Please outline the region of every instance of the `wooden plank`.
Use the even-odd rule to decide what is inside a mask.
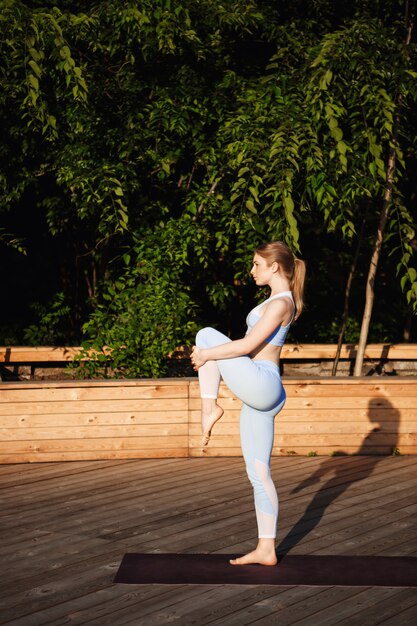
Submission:
[[[28,427],[22,428],[0,428],[0,440],[3,442],[11,441],[46,440],[58,439],[62,440],[71,439],[79,439],[121,438],[124,437],[134,438],[147,437],[170,437],[178,435],[187,436],[188,430],[187,425],[183,423],[178,424],[171,422],[172,423],[119,426],[120,425],[75,427],[73,426],[69,427],[55,426],[51,424],[49,428],[32,428]]]
[[[48,452],[39,451],[26,453],[20,453],[12,452],[8,454],[0,454],[0,464],[42,463],[57,462],[79,461],[112,460],[163,459],[182,457],[189,457],[189,453],[188,448],[183,447],[162,449],[162,448],[153,449],[145,446],[143,448],[131,449],[127,450],[123,449],[87,450],[86,451],[77,449],[68,451]]]
[[[146,399],[109,401],[105,400],[63,401],[37,402],[28,403],[26,402],[12,402],[4,404],[2,410],[2,415],[13,415],[30,414],[35,415],[51,413],[57,414],[64,413],[107,412],[112,408],[121,412],[132,411],[163,411],[165,410],[188,411],[188,403],[187,398],[155,398],[153,399]]]
[[[355,397],[362,396],[380,397],[389,399],[404,395],[409,396],[417,396],[417,386],[415,378],[411,377],[407,380],[403,378],[399,381],[388,383],[369,383],[362,378],[360,385],[352,383],[351,385],[347,380],[339,381],[337,385],[328,383],[327,379],[321,379],[320,384],[313,380],[307,380],[301,383],[296,383],[284,378],[284,386],[288,395],[292,397],[307,397],[311,395],[328,397],[337,396],[345,397],[351,395],[354,389]]]
[[[278,428],[275,433],[275,448],[295,446],[311,446],[309,450],[314,450],[314,446],[338,449],[340,446],[345,447],[356,447],[356,450],[367,447],[372,448],[392,446],[395,442],[400,449],[403,446],[417,446],[417,433],[409,433],[397,434],[394,438],[392,433],[373,433],[369,441],[364,441],[364,437],[362,433],[344,434],[342,443],[340,433],[322,433],[318,435],[309,433],[295,434],[282,433]],[[212,437],[210,441],[209,447],[227,447],[231,448],[240,446],[238,435],[223,435],[215,433]],[[190,438],[190,446],[196,448],[200,446],[200,437],[191,435]]]
[[[356,397],[352,396],[338,397],[323,396],[319,397],[312,395],[310,397],[300,398],[288,396],[286,401],[285,408],[294,409],[322,409],[345,408],[367,408],[376,412],[385,408],[390,409],[394,406],[397,409],[407,408],[405,409],[416,409],[416,398],[413,396],[401,396],[395,399],[395,404],[393,398],[379,397]]]
[[[311,446],[309,450],[314,450],[314,446],[323,447],[330,449],[337,445],[336,449],[343,448],[356,448],[356,452],[364,454],[367,449],[382,447],[387,448],[391,450],[394,445],[400,449],[410,447],[415,447],[417,443],[417,433],[405,433],[401,434],[393,433],[375,433],[368,441],[364,442],[364,437],[360,434],[345,434],[341,443],[339,433],[323,433],[319,435],[311,435],[308,433],[300,435],[295,434],[281,433],[278,431],[275,438],[275,446],[291,448],[293,446]]]
[[[288,435],[319,435],[331,433],[340,435],[341,434],[351,435],[352,432],[361,437],[366,437],[372,432],[375,425],[368,420],[358,421],[350,421],[346,422],[340,421],[331,422],[327,421],[293,421],[286,419],[277,420],[275,426],[275,431],[277,435],[281,432],[285,432]],[[417,422],[397,422],[382,421],[375,436],[387,434],[393,435],[398,433],[409,434],[416,431]],[[213,429],[213,437],[220,435],[229,435],[234,436],[239,434],[239,423],[237,418],[234,420],[226,420],[222,419],[218,421]],[[190,422],[189,431],[190,435],[197,437],[201,435],[201,427],[199,421]],[[303,420],[308,420],[309,415],[305,415]]]
[[[284,406],[283,410],[276,419],[276,423],[285,423],[304,422],[308,421],[313,422],[359,422],[370,422],[370,410],[368,407],[352,411],[351,408],[336,407],[329,410],[317,409],[310,409],[307,411],[301,411],[298,409],[290,409]],[[417,421],[417,409],[412,407],[402,408],[400,412],[394,405],[390,407],[382,407],[378,410],[377,417],[377,421],[381,424],[388,421],[396,423],[408,422],[415,425]],[[196,411],[193,415],[197,415]]]
[[[188,456],[188,436],[118,438],[86,439],[44,440],[4,442],[1,447],[0,463],[12,463],[75,460],[110,459],[177,457]]]
[[[316,441],[308,444],[301,445],[296,445],[290,441],[285,445],[274,445],[272,452],[272,456],[298,456],[311,455],[321,457],[355,455],[391,455],[393,452],[393,446],[389,445],[374,446],[360,450],[356,445],[346,445],[342,443],[322,446],[318,446]],[[190,445],[189,450],[190,457],[240,457],[242,454],[240,446],[231,447],[226,444],[217,446],[211,444],[203,448],[199,445]],[[402,445],[399,449],[400,455],[413,455],[417,454],[417,445]]]
[[[371,389],[375,386],[389,387],[388,389],[399,384],[414,386],[416,378],[412,376],[398,376],[370,377],[364,376],[360,377],[346,376],[334,377],[330,376],[316,377],[305,377],[284,377],[285,385],[294,386],[300,386],[311,385],[315,387],[328,386],[333,386],[348,385],[349,388],[358,386],[360,387],[369,385]],[[197,383],[192,377],[189,382]]]
[[[417,344],[368,344],[365,349],[364,358],[369,359],[408,359],[412,360],[417,358]],[[283,348],[281,354],[284,359],[295,358],[301,359],[308,358],[316,359],[320,358],[325,359],[335,359],[337,346],[333,344],[286,344]],[[340,359],[352,359],[356,357],[358,344],[343,344],[341,350]]]
[[[19,388],[10,390],[6,384],[1,390],[0,403],[37,402],[67,401],[100,400],[137,400],[161,398],[167,399],[188,397],[188,383],[177,383],[176,385],[152,384],[137,386],[125,386],[121,383],[117,386],[96,386],[92,384],[88,386],[79,386],[75,384],[50,388],[47,384],[40,385],[36,388]]]
[[[63,440],[38,440],[26,441],[2,442],[2,455],[12,450],[17,453],[38,452],[62,452],[79,451],[86,450],[90,451],[111,450],[119,450],[140,449],[145,448],[158,450],[159,448],[182,449],[187,449],[188,443],[187,435],[179,436],[160,437],[158,436],[119,438],[112,437],[92,439],[78,439],[70,438]]]
[[[417,417],[417,400],[415,396],[400,396],[394,399],[385,397],[354,397],[353,395],[339,396],[328,396],[324,395],[316,396],[313,389],[311,395],[304,397],[295,397],[288,394],[283,411],[290,409],[307,411],[317,409],[315,410],[350,409],[365,409],[377,411],[394,408],[414,409]],[[241,402],[234,397],[219,397],[219,404],[226,410],[240,410]],[[190,410],[199,411],[199,399],[195,398],[190,398],[189,404]]]
[[[123,412],[115,411],[111,413],[104,412],[86,413],[63,413],[31,415],[1,415],[1,425],[5,428],[26,428],[47,427],[53,424],[59,424],[60,427],[95,426],[123,425],[166,424],[174,423],[188,424],[187,411],[165,410],[162,412],[157,411],[127,412]]]
[[[13,346],[9,347],[0,347],[0,362],[6,363],[25,362],[69,362],[73,360],[75,356],[79,354],[82,348],[78,347],[42,347]]]
[[[5,363],[70,362],[81,352],[82,348],[77,346],[67,347],[59,347],[39,346],[35,347],[21,346],[14,346],[6,347],[2,346],[0,350],[0,361]],[[286,344],[282,350],[281,355],[284,360],[317,359],[335,359],[337,346],[333,344]],[[417,359],[417,344],[404,343],[400,344],[370,344],[366,346],[364,359],[384,359],[413,360]],[[355,358],[357,353],[357,344],[342,344],[340,359],[344,360]],[[105,346],[102,351],[111,357],[111,350]]]
[[[304,424],[333,423],[339,422],[344,423],[354,423],[350,426],[354,428],[356,424],[365,424],[370,425],[370,417],[375,417],[370,412],[369,408],[358,409],[354,411],[350,408],[338,407],[327,410],[319,409],[310,409],[302,411],[298,409],[290,409],[285,406],[275,420],[275,424],[282,424],[284,429],[286,424],[294,424],[300,422]],[[375,416],[377,418],[376,422],[382,424],[389,422],[396,424],[399,426],[403,423],[408,422],[415,429],[417,422],[417,410],[414,408],[403,408],[399,410],[393,406],[389,408],[380,408]],[[221,419],[217,424],[215,428],[224,423],[238,423],[239,419],[239,410],[235,409],[226,409]],[[189,418],[190,424],[200,424],[201,418],[199,409],[194,409],[189,412]]]
[[[315,379],[308,378],[300,379],[283,378],[283,383],[288,397],[323,396],[335,396],[350,397],[355,393],[355,397],[360,396],[375,396],[389,399],[394,396],[417,396],[416,390],[417,384],[416,377],[397,377],[384,380],[384,383],[371,383],[365,378],[350,378],[334,377]],[[189,387],[189,394],[192,399],[199,399],[199,384],[191,379]],[[220,391],[219,398],[234,398],[232,392],[222,383],[220,387]]]
[[[195,377],[189,378],[182,378],[138,379],[111,379],[75,380],[60,380],[30,381],[11,381],[0,383],[0,390],[21,389],[37,389],[41,387],[50,389],[59,388],[91,388],[104,387],[108,388],[117,387],[121,388],[149,386],[167,387],[172,386],[176,386],[189,383],[190,380],[194,380]]]

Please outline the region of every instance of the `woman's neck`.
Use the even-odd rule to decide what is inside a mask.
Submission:
[[[269,286],[271,290],[270,296],[273,296],[279,293],[286,291],[290,291],[290,284],[288,280],[284,278],[278,277],[276,278],[270,282]]]

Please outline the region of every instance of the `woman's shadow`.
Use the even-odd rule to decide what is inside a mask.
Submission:
[[[367,435],[359,448],[353,455],[367,455],[366,462],[360,460],[356,469],[333,457],[323,461],[318,470],[293,489],[290,493],[296,493],[330,475],[323,486],[317,491],[301,517],[280,543],[277,549],[278,554],[281,559],[318,525],[324,515],[327,508],[337,498],[342,495],[351,484],[365,479],[372,474],[375,467],[384,456],[392,454],[396,451],[400,418],[400,414],[385,397],[371,399],[368,406],[368,418],[373,427]],[[346,457],[351,455],[341,450],[336,456]],[[385,426],[380,426],[382,420]]]

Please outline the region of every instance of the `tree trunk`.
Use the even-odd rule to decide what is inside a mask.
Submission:
[[[411,336],[411,330],[413,318],[413,303],[410,303],[407,309],[407,311],[403,332],[403,341],[408,342],[410,342]]]
[[[366,220],[366,213],[363,218],[361,229],[358,240],[354,256],[348,277],[345,290],[345,294],[344,307],[341,324],[340,328],[336,353],[332,368],[331,376],[336,376],[337,368],[340,356],[349,310],[349,303],[351,287],[355,273],[361,246],[363,238],[364,228]]]
[[[388,162],[387,175],[387,183],[384,195],[383,205],[378,226],[375,244],[370,264],[366,286],[366,299],[360,334],[360,336],[354,369],[354,376],[361,376],[364,356],[367,341],[374,300],[374,290],[375,280],[382,244],[382,242],[392,196],[393,179],[395,170],[396,156],[394,150],[391,150]]]
[[[375,280],[382,244],[383,237],[392,196],[392,192],[396,160],[396,155],[394,149],[391,149],[388,160],[387,175],[383,204],[378,227],[374,249],[371,260],[366,285],[366,296],[365,307],[362,322],[357,354],[355,359],[354,376],[360,376],[362,373],[363,361],[368,335],[374,300],[374,288]],[[404,45],[408,46],[411,40],[414,23],[414,3],[406,0],[405,5],[405,12],[406,34]],[[399,96],[397,103],[397,112],[394,124],[393,136],[395,142],[399,122],[399,116],[398,111],[401,104],[401,96]]]

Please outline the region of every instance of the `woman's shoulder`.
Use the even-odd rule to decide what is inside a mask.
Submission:
[[[293,297],[291,291],[281,292],[271,297],[262,304],[268,305],[264,309],[264,314],[267,310],[274,314],[280,314],[285,316],[290,313],[294,314],[295,306]]]
[[[290,298],[288,299],[293,300],[293,295],[291,291],[289,290],[287,291],[282,291],[277,293],[270,296],[267,300],[270,301],[278,299]]]
[[[287,305],[294,306],[294,299],[291,291],[285,291],[271,296],[261,304],[266,304],[271,305],[272,308],[278,305],[282,308],[282,305]]]

